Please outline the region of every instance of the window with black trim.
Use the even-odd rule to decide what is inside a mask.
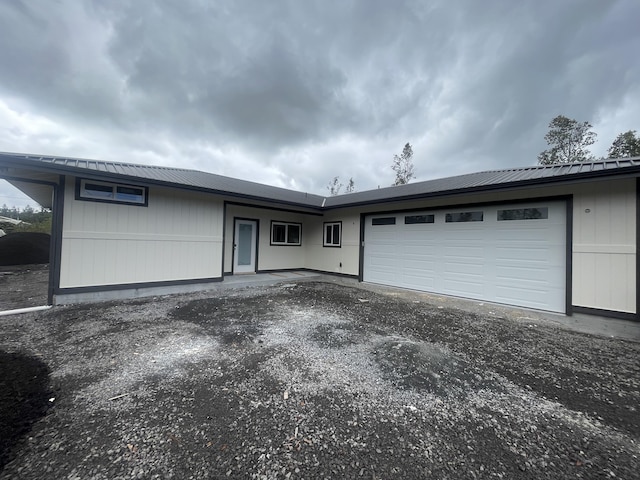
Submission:
[[[328,247],[341,247],[341,222],[332,222],[330,223],[324,223],[324,235],[323,246]]]
[[[395,225],[396,223],[396,218],[394,217],[379,217],[377,218],[372,218],[372,225],[376,226],[385,225]]]
[[[428,214],[426,215],[409,215],[404,217],[404,224],[417,224],[434,223],[434,214]]]
[[[148,187],[121,184],[83,179],[78,179],[76,183],[76,200],[101,202],[143,206],[148,206]]]
[[[271,226],[271,245],[278,245],[301,246],[301,224],[297,223],[278,222],[272,221]]]
[[[483,221],[483,211],[471,211],[468,212],[447,213],[445,217],[445,222],[449,223],[464,222],[468,222]]]
[[[542,207],[540,208],[525,208],[513,209],[497,210],[497,221],[523,220],[548,219],[548,207]]]

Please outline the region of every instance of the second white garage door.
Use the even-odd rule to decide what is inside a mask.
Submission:
[[[367,216],[365,221],[363,281],[368,282],[519,306],[565,313],[566,229],[566,204],[562,202],[537,202],[528,204],[471,207],[467,208],[404,213],[389,213]]]

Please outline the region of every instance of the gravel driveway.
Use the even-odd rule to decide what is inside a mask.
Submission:
[[[388,294],[365,286],[353,287],[330,282],[308,281],[296,283],[114,303],[59,307],[43,312],[0,318],[0,438],[0,478],[42,479],[207,478],[368,478],[509,479],[640,478],[640,343],[570,332],[520,318],[481,315],[428,303],[429,296]]]

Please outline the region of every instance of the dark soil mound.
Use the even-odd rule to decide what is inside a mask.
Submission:
[[[21,232],[9,234],[0,238],[0,266],[11,265],[42,264],[49,263],[49,255],[50,235],[45,233]]]
[[[49,387],[49,368],[39,359],[22,355],[18,353],[10,353],[0,350],[0,472],[11,459],[11,453],[18,440],[31,429],[32,424],[45,414],[50,405],[49,398],[51,393]]]

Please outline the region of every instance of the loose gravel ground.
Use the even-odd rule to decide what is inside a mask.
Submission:
[[[49,268],[48,264],[34,264],[28,265],[0,266],[0,311],[47,305],[48,301],[47,297],[49,276]]]
[[[3,375],[0,397],[1,435],[14,440],[0,454],[0,479],[251,478],[370,478],[509,479],[640,478],[640,343],[587,335],[515,318],[483,315],[430,303],[428,296],[387,294],[379,289],[311,281],[287,284],[123,302],[64,307],[20,316],[0,317],[0,349],[12,371],[30,372],[28,376]],[[4,413],[29,400],[34,407],[13,424]]]

